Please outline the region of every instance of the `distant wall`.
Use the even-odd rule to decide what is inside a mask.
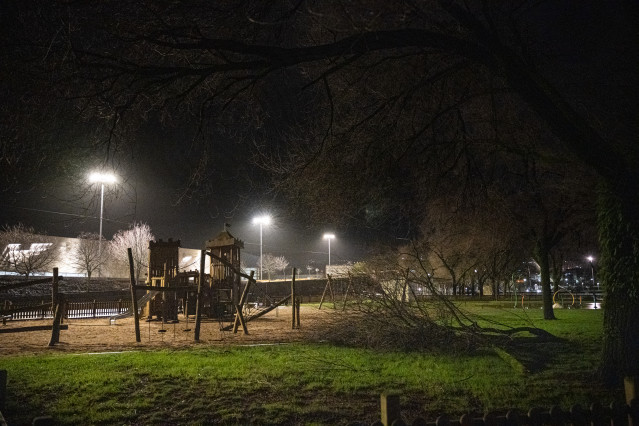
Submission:
[[[86,275],[75,263],[74,258],[74,254],[80,243],[80,238],[75,238],[48,236],[42,236],[43,242],[53,242],[55,254],[55,259],[52,263],[47,271],[40,271],[33,275],[47,276],[52,274],[52,268],[57,267],[60,275],[70,277],[85,277]],[[186,271],[199,270],[200,256],[200,249],[179,248],[179,252],[180,270]],[[125,279],[129,277],[128,265],[122,265],[121,263],[111,260],[102,267],[100,277],[107,278]],[[12,275],[12,272],[7,270],[0,270],[0,275]],[[210,259],[207,255],[205,272],[209,270],[210,263]],[[103,241],[103,250],[108,250],[108,241]],[[92,276],[97,277],[97,271]],[[148,271],[143,271],[143,276]],[[4,251],[5,247],[1,249]]]

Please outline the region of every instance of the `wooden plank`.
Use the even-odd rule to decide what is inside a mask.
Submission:
[[[43,325],[41,326],[29,326],[13,328],[0,328],[0,334],[5,333],[13,333],[33,331],[52,331],[52,325]],[[60,324],[60,330],[68,330],[68,324]]]
[[[235,305],[236,311],[236,317],[238,320],[243,329],[243,333],[246,335],[249,335],[245,320],[242,313],[242,309],[240,305]],[[237,333],[237,329],[235,327],[234,329],[234,333]]]
[[[251,276],[250,274],[251,279],[249,280],[248,281],[245,287],[241,296],[239,305],[240,309],[241,310],[245,304],[248,296],[248,291],[253,280],[252,279],[254,275],[254,271],[251,271]],[[236,333],[240,324],[240,319],[238,315],[237,316],[238,311],[236,309],[236,315],[233,328],[233,332]],[[245,319],[242,316],[241,320]],[[244,328],[247,326],[243,326]]]
[[[245,321],[248,322],[254,319],[256,319],[270,312],[282,304],[287,302],[290,298],[291,296],[289,295],[284,298],[269,307],[262,310],[261,310],[255,314],[250,316],[247,318],[245,318]],[[226,331],[230,331],[233,327],[233,325],[229,325],[224,327],[220,330]]]

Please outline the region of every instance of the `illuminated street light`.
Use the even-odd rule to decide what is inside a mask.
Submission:
[[[267,215],[256,217],[253,220],[253,224],[259,224],[260,228],[260,275],[259,279],[262,280],[263,278],[263,226],[271,224],[271,217]]]
[[[331,240],[335,238],[335,235],[331,233],[326,233],[323,235],[323,239],[328,240],[328,264],[330,267],[331,263],[331,255],[330,257],[331,251]]]
[[[102,240],[103,218],[104,192],[104,184],[112,184],[118,181],[115,175],[108,173],[92,172],[89,177],[89,181],[92,183],[101,183],[101,196],[100,213],[99,236],[98,259],[101,264],[101,250]],[[98,268],[98,275],[101,275],[101,268]]]

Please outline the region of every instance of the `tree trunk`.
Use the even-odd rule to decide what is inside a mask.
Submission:
[[[544,241],[538,241],[535,250],[535,254],[536,260],[540,267],[541,282],[542,290],[543,305],[544,319],[548,320],[555,319],[553,308],[550,280],[549,251],[547,245]]]
[[[610,383],[619,383],[624,376],[634,376],[639,374],[639,285],[639,192],[635,187],[619,187],[604,183],[599,187],[598,220],[598,227],[601,253],[600,258],[600,277],[605,291],[604,328],[602,363],[600,370],[604,379]]]

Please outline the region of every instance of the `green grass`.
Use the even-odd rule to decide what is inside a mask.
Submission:
[[[488,347],[472,354],[437,354],[381,352],[316,344],[300,344],[248,347],[200,348],[188,350],[91,355],[54,355],[6,357],[0,360],[0,367],[9,370],[8,398],[5,414],[12,424],[28,423],[35,415],[50,414],[61,424],[346,424],[354,420],[371,422],[379,418],[379,393],[386,391],[400,392],[407,419],[426,413],[430,418],[445,412],[456,416],[468,411],[502,410],[513,407],[527,410],[532,406],[550,406],[558,404],[565,408],[574,403],[589,404],[594,401],[623,400],[619,390],[608,391],[593,381],[600,348],[602,312],[591,310],[557,310],[558,321],[543,321],[540,310],[494,309],[490,307],[466,304],[461,307],[481,316],[480,323],[494,327],[496,323],[515,327],[536,325],[559,338],[541,342],[523,336],[511,345],[498,348]]]

